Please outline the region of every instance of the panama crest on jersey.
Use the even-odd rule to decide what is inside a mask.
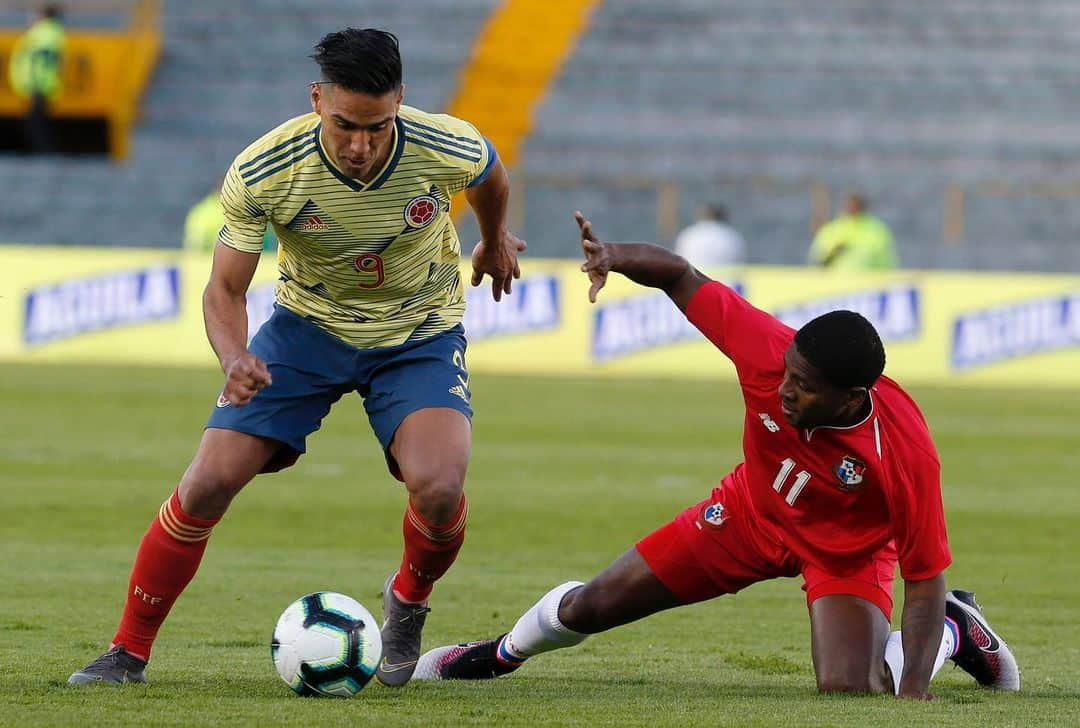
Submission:
[[[419,229],[426,227],[438,216],[440,207],[438,199],[429,193],[412,198],[406,205],[404,209],[404,221],[410,228]]]
[[[721,503],[717,502],[715,503],[707,504],[701,509],[700,520],[704,525],[714,529],[719,529],[724,526],[729,517],[724,505]]]
[[[841,490],[848,491],[853,491],[858,489],[862,485],[867,465],[859,460],[851,456],[845,456],[835,470],[839,480]]]

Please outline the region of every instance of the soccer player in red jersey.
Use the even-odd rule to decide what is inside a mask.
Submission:
[[[822,692],[893,693],[901,697],[928,698],[931,677],[950,658],[989,688],[1019,690],[1019,671],[1010,649],[988,624],[970,592],[946,590],[944,571],[951,562],[940,490],[940,463],[925,420],[914,401],[892,380],[882,375],[885,353],[875,328],[857,312],[833,311],[795,331],[749,303],[733,290],[701,274],[677,255],[655,245],[600,242],[581,213],[577,213],[593,303],[611,271],[664,291],[700,331],[735,364],[746,407],[743,444],[745,459],[707,497],[643,539],[587,584],[568,582],[547,593],[501,638],[433,649],[420,658],[416,679],[482,679],[509,673],[533,655],[580,643],[586,636],[640,619],[659,611],[732,593],[766,579],[802,575],[810,616],[813,665]],[[901,631],[890,633],[893,577],[898,563],[905,586]]]

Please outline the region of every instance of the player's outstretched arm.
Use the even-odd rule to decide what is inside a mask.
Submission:
[[[663,290],[683,312],[696,291],[710,279],[699,272],[683,258],[664,248],[650,243],[621,243],[600,241],[593,232],[591,222],[580,212],[575,212],[575,217],[580,229],[582,249],[586,259],[581,269],[588,274],[591,282],[589,298],[594,304],[600,289],[605,285],[608,272],[619,273],[639,284]]]
[[[246,294],[260,258],[258,254],[244,253],[219,242],[215,250],[211,276],[203,296],[204,321],[208,338],[218,358],[226,379],[223,394],[234,406],[244,406],[261,389],[272,383],[266,364],[247,350],[247,329]]]
[[[929,579],[917,581],[905,580],[905,592],[901,626],[904,658],[904,666],[897,697],[928,699],[932,697],[929,692],[929,685],[936,656],[941,642],[945,613],[945,578],[943,573]]]
[[[499,302],[503,293],[511,293],[512,281],[521,275],[517,257],[528,245],[508,230],[506,224],[507,205],[509,197],[509,177],[500,159],[496,160],[486,179],[476,187],[466,189],[466,197],[476,216],[482,238],[474,248],[471,259],[473,270],[471,281],[473,286],[479,286],[485,274],[492,278],[492,292],[495,300]]]

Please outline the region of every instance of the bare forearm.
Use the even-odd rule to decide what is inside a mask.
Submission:
[[[506,218],[509,195],[509,176],[501,162],[497,161],[490,171],[487,178],[480,185],[466,190],[466,197],[476,216],[482,240],[497,240],[506,228]]]
[[[695,290],[707,280],[690,265],[685,259],[662,247],[649,243],[604,243],[605,251],[611,258],[611,271],[619,273],[641,285],[659,289],[668,294],[681,309],[685,310],[687,303]]]
[[[936,577],[922,581],[906,581],[904,604],[902,615],[902,636],[904,656],[904,668],[900,683],[900,695],[922,695],[928,692],[932,668],[940,646],[944,623],[945,577],[942,573]]]
[[[204,290],[203,301],[204,322],[209,341],[219,360],[223,372],[227,372],[229,365],[246,351],[248,325],[246,307],[246,295],[231,293],[222,287],[211,284]]]
[[[662,247],[648,243],[605,243],[612,260],[611,271],[620,273],[638,284],[669,291],[675,283],[690,267],[686,260]]]

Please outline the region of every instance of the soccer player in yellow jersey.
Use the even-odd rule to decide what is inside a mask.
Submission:
[[[122,619],[108,651],[69,679],[73,684],[143,682],[153,641],[170,608],[196,572],[210,533],[238,492],[257,474],[289,467],[305,450],[305,440],[342,395],[358,391],[392,473],[407,486],[403,559],[384,585],[383,659],[376,674],[385,685],[402,686],[414,673],[431,586],[448,570],[463,543],[467,509],[463,488],[471,442],[469,375],[465,366],[464,299],[458,267],[459,239],[449,216],[450,198],[463,189],[479,221],[482,239],[472,252],[472,285],[490,275],[494,300],[511,291],[512,280],[520,275],[517,256],[526,246],[505,227],[508,177],[491,144],[467,121],[406,107],[397,37],[382,30],[349,28],[323,37],[313,55],[322,75],[309,89],[314,112],[285,122],[242,151],[228,171],[222,193],[225,218],[203,302],[207,333],[225,375],[225,383],[193,461],[143,537],[133,569]],[[280,240],[278,301],[273,314],[248,344],[245,299],[270,224]]]

